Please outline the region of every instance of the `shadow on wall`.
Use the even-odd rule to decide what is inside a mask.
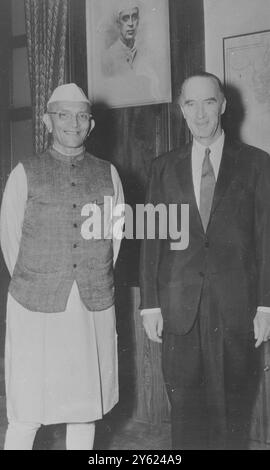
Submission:
[[[152,159],[154,158],[156,149],[156,117],[160,110],[159,106],[132,107],[127,109],[111,109],[104,103],[100,102],[94,104],[92,110],[95,120],[96,125],[86,144],[87,149],[96,156],[104,159],[114,164],[119,173],[122,182],[125,198],[125,202],[135,209],[135,204],[144,204],[146,185]],[[140,246],[140,241],[135,239],[135,233],[132,240],[123,239],[121,248],[116,268],[116,279],[120,284],[138,286],[138,266]]]
[[[8,285],[9,285],[10,277],[4,261],[1,249],[0,250],[0,358],[4,358],[4,352],[5,330],[6,308],[7,297]]]
[[[227,104],[226,111],[223,118],[223,127],[225,132],[227,136],[234,140],[241,140],[240,135],[241,127],[245,117],[245,110],[240,91],[236,87],[229,85],[225,89],[226,98],[227,100]]]
[[[92,105],[92,111],[95,121],[95,127],[92,133],[90,138],[86,144],[87,150],[92,152],[95,156],[101,157],[105,155],[113,155],[117,142],[116,135],[117,137],[117,124],[113,118],[112,114],[112,110],[103,102],[99,102]]]

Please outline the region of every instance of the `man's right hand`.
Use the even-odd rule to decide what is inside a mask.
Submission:
[[[159,312],[155,312],[151,313],[147,313],[143,315],[143,324],[147,335],[150,340],[160,343],[162,343],[162,337],[161,339],[163,328],[163,318],[161,313]]]

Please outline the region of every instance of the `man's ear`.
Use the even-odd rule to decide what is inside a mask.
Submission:
[[[178,102],[178,105],[180,109],[185,120],[186,120],[186,118],[183,106],[179,103],[181,102]]]
[[[227,102],[225,96],[221,107],[221,114],[225,114],[224,113],[226,109]]]
[[[93,118],[91,120],[91,125],[90,123],[89,129],[87,135],[88,136],[89,136],[91,132],[92,132],[95,126],[95,122]]]
[[[43,116],[43,121],[49,133],[53,132],[52,131],[52,125],[51,116],[50,118],[49,114],[45,113]]]

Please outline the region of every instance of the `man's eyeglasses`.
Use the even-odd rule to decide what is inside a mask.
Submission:
[[[69,121],[74,117],[80,121],[81,122],[89,122],[92,118],[93,117],[90,113],[86,112],[79,112],[75,114],[65,111],[59,111],[57,112],[47,112],[47,114],[53,114],[57,115],[59,120],[63,122]]]

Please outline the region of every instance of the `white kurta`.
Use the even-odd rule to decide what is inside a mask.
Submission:
[[[90,312],[81,301],[77,285],[74,281],[69,297],[66,310],[59,313],[43,313],[30,311],[18,303],[12,296],[8,293],[5,366],[7,412],[9,421],[24,421],[44,424],[82,422],[98,420],[118,402],[118,378],[117,337],[115,325],[115,313],[114,306],[102,311]],[[2,251],[11,276],[15,265],[19,249],[24,212],[27,201],[27,178],[22,164],[18,164],[9,177],[3,197],[0,223]],[[115,168],[111,165],[111,172],[114,189],[114,205],[123,203],[123,194],[121,182]],[[113,238],[114,262],[117,258],[120,246],[121,224],[118,223]]]

